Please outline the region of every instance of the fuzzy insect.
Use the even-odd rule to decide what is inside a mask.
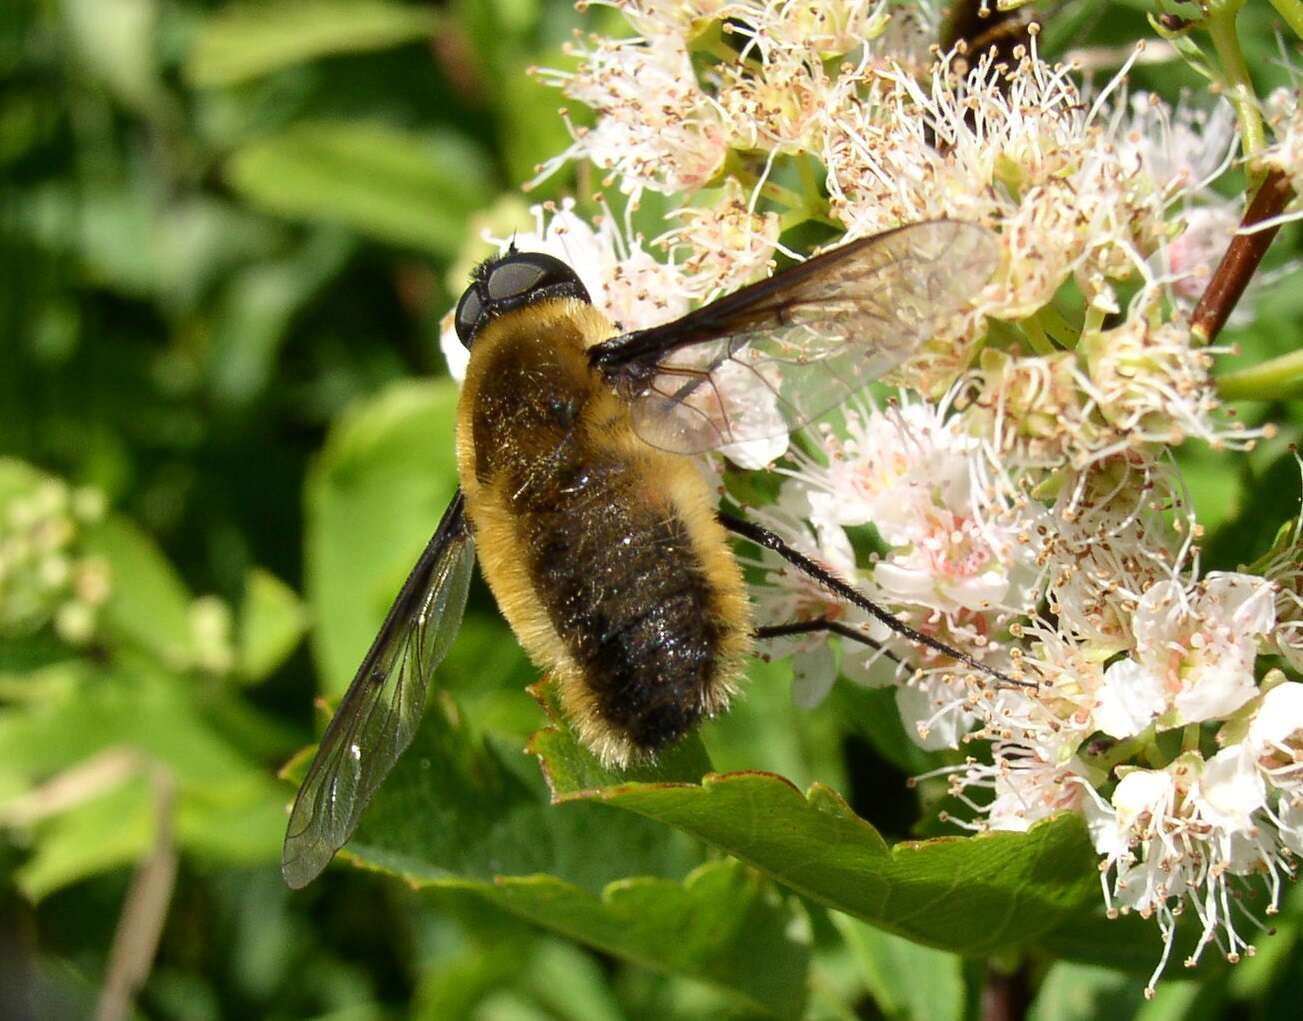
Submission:
[[[757,525],[717,514],[714,495],[690,455],[795,429],[826,412],[908,356],[982,287],[995,267],[998,248],[987,230],[957,221],[930,221],[848,243],[660,326],[621,335],[593,305],[578,275],[557,258],[512,250],[479,266],[456,311],[456,329],[471,354],[457,413],[458,492],[392,607],[320,744],[292,810],[282,858],[282,875],[296,889],[315,878],[351,835],[366,805],[411,739],[423,714],[430,677],[458,631],[475,556],[501,610],[534,664],[557,680],[563,709],[584,743],[609,766],[652,756],[728,705],[755,639],[818,629],[867,640],[834,622],[810,621],[753,629],[742,575],[727,538],[728,529],[774,551],[904,635],[990,674],[991,668],[912,629]]]

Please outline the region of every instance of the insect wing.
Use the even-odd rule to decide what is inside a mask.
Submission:
[[[474,562],[474,546],[465,518],[463,498],[459,491],[400,592],[326,731],[292,808],[282,854],[282,874],[290,888],[299,889],[316,877],[351,836],[366,806],[414,735],[425,708],[430,677],[448,650],[460,626]]]
[[[981,226],[957,221],[932,221],[907,226],[825,252],[768,280],[761,281],[668,324],[613,339],[595,349],[593,359],[630,401],[635,430],[649,444],[678,453],[695,453],[738,442],[773,437],[810,422],[906,359],[976,295],[995,269],[999,252],[995,236]]]

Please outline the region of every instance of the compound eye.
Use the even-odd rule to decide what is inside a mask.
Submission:
[[[535,291],[558,284],[572,285],[579,283],[574,271],[561,260],[539,252],[523,252],[504,259],[494,267],[485,283],[490,301],[508,301],[514,298],[522,298]]]
[[[470,349],[475,330],[483,315],[483,304],[473,285],[465,291],[457,307],[455,314],[455,327],[458,337],[466,348]]]

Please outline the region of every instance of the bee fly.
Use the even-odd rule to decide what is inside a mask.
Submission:
[[[571,268],[551,256],[512,250],[478,267],[455,312],[456,331],[471,354],[456,417],[460,489],[396,600],[321,741],[291,812],[282,858],[283,876],[294,889],[314,879],[351,835],[365,806],[416,733],[431,676],[459,629],[475,555],[507,621],[534,663],[557,681],[563,708],[582,741],[608,766],[648,757],[679,739],[702,718],[725,710],[755,639],[822,630],[867,643],[862,634],[832,621],[805,621],[753,629],[742,574],[726,538],[729,530],[771,550],[906,637],[1005,681],[1008,677],[909,627],[760,526],[717,512],[713,493],[690,455],[794,429],[823,414],[909,355],[982,287],[995,267],[998,248],[987,230],[961,222],[933,220],[847,243],[661,326],[617,335]]]

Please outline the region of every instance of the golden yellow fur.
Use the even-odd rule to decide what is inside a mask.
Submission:
[[[475,340],[459,404],[457,446],[459,472],[482,571],[505,617],[534,663],[557,679],[563,706],[585,742],[606,764],[623,766],[638,752],[629,739],[597,714],[594,696],[535,593],[515,514],[508,503],[505,478],[480,478],[473,439],[472,417],[494,349],[526,329],[564,345],[566,370],[580,378],[589,397],[577,426],[584,449],[629,463],[644,487],[638,497],[677,516],[685,526],[703,574],[711,581],[713,616],[728,625],[720,644],[717,668],[699,706],[706,716],[725,710],[751,646],[749,606],[741,573],[716,516],[713,496],[698,467],[687,457],[650,448],[634,434],[627,407],[588,366],[584,349],[614,334],[609,322],[588,304],[572,299],[549,300],[508,314],[484,327]]]

